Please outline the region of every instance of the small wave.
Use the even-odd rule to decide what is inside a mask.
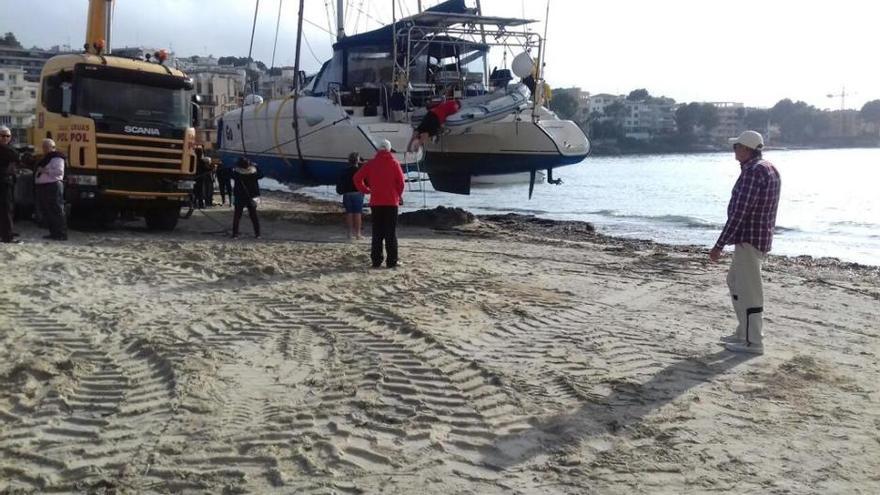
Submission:
[[[834,226],[845,227],[868,228],[875,229],[880,228],[880,225],[865,222],[847,221],[835,221],[837,222],[832,222],[828,225]]]
[[[591,214],[622,219],[639,220],[651,222],[682,225],[688,228],[699,229],[718,229],[723,228],[723,225],[707,221],[699,218],[682,215],[636,215],[624,214],[614,210],[596,210],[588,213]]]
[[[802,232],[802,230],[798,228],[794,227],[786,227],[777,225],[775,228],[774,233],[777,234],[787,233]]]

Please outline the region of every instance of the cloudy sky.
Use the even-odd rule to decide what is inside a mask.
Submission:
[[[805,2],[793,0],[614,0],[550,0],[547,66],[546,78],[552,86],[579,86],[590,92],[625,93],[636,88],[646,87],[651,94],[668,96],[680,101],[740,101],[752,106],[770,106],[783,97],[802,100],[821,108],[840,108],[841,98],[826,96],[846,90],[845,107],[858,109],[866,101],[880,98],[880,65],[877,61],[880,42],[876,24],[880,8],[875,1],[839,0],[832,2]],[[141,45],[172,48],[176,54],[247,55],[256,0],[116,0],[113,46]],[[0,0],[0,32],[13,31],[24,46],[82,45],[88,0]],[[324,6],[336,0],[307,0],[303,63],[310,72],[330,55],[331,36],[327,26],[335,27],[335,19]],[[344,0],[349,6],[345,23],[348,33],[373,29],[391,20],[391,0]],[[271,60],[279,0],[261,0],[253,56],[269,65]],[[486,15],[528,17],[542,21],[534,28],[542,33],[547,0],[481,0]],[[297,0],[281,0],[281,23],[275,65],[292,65],[294,58]],[[417,0],[398,0],[398,12],[413,13],[417,7]],[[425,7],[437,4],[440,0],[422,0]]]

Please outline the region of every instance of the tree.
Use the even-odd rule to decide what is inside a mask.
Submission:
[[[626,100],[631,101],[643,101],[647,100],[651,97],[649,93],[646,89],[642,88],[641,89],[637,89],[630,92],[626,99]]]
[[[13,32],[6,32],[2,38],[0,38],[0,46],[6,46],[14,48],[22,48],[22,46],[15,36]]]
[[[873,100],[864,104],[860,112],[860,118],[866,122],[877,124],[880,124],[880,100]]]
[[[560,118],[567,120],[575,116],[578,112],[579,104],[576,98],[568,92],[558,91],[556,93],[550,102],[550,109],[557,113]]]
[[[687,104],[683,104],[676,109],[674,117],[679,134],[686,136],[693,136],[697,124],[699,120],[699,104],[694,102]]]
[[[770,119],[770,111],[765,109],[753,108],[747,108],[744,117],[744,123],[746,128],[763,132],[767,132],[768,123]]]
[[[789,99],[782,99],[770,109],[771,120],[780,126],[782,141],[790,143],[804,143],[813,142],[830,128],[830,115],[802,101],[794,102]]]
[[[609,118],[616,121],[622,120],[627,114],[627,109],[624,103],[620,101],[614,101],[614,102],[604,107],[604,115]]]
[[[698,104],[697,117],[697,122],[704,132],[709,132],[719,125],[720,121],[717,108],[713,105],[709,103],[704,103],[702,104]]]

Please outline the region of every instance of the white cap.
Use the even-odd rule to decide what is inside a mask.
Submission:
[[[756,150],[763,148],[764,142],[762,135],[754,130],[748,130],[741,133],[738,137],[729,139],[729,144],[739,144],[748,148]]]
[[[383,139],[379,146],[379,150],[389,151],[389,153],[392,149],[392,145],[389,140],[385,139]]]

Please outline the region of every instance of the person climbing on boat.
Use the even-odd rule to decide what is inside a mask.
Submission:
[[[429,138],[438,135],[443,125],[448,117],[458,112],[461,108],[461,103],[457,100],[453,99],[449,99],[437,105],[430,109],[414,132],[411,140],[407,148],[408,152],[415,152],[426,143]]]

